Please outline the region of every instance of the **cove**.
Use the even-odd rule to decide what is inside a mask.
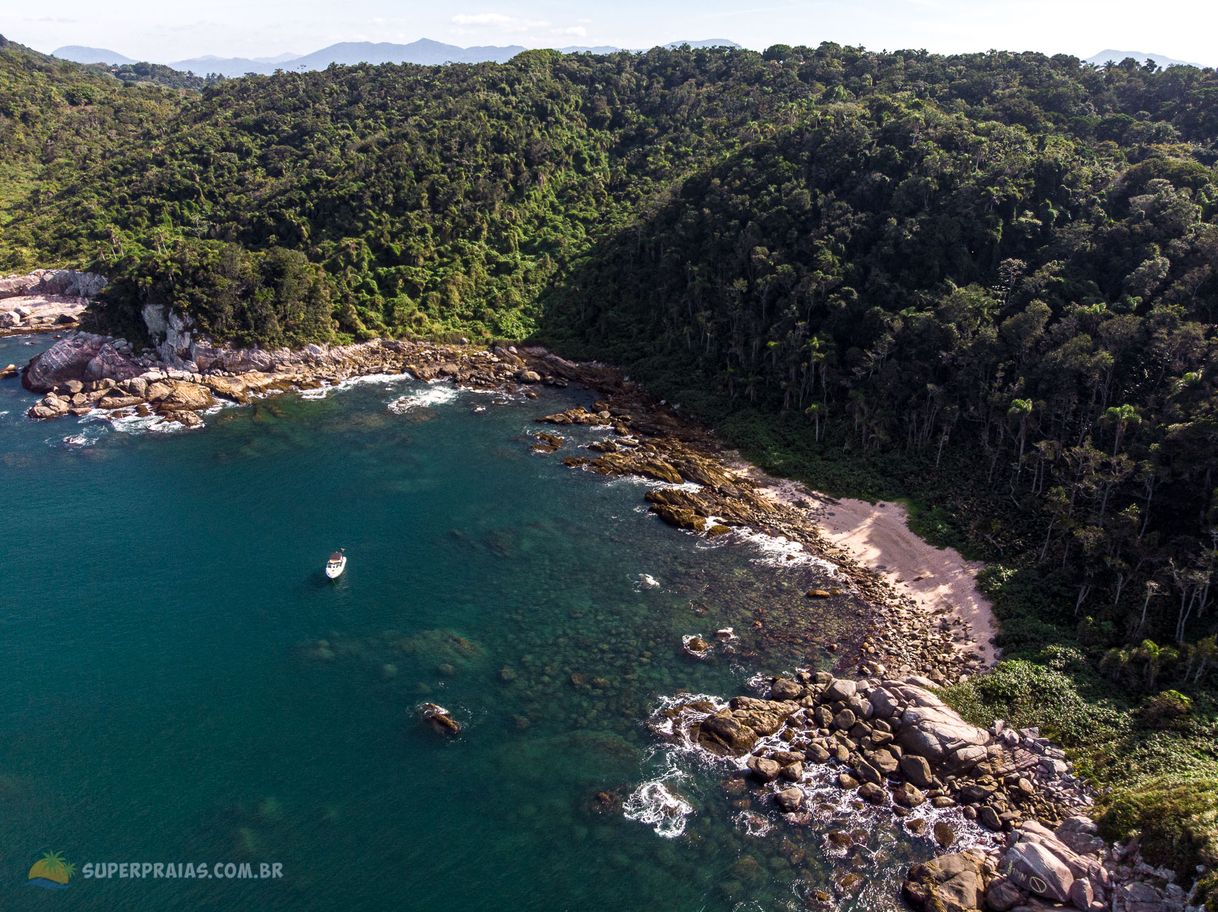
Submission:
[[[645,722],[665,698],[684,690],[725,696],[755,677],[809,662],[796,643],[759,652],[749,633],[756,610],[801,612],[844,643],[859,635],[856,621],[802,597],[826,575],[815,563],[781,561],[759,544],[731,536],[713,544],[667,527],[646,512],[635,480],[604,480],[532,452],[536,416],[593,400],[586,391],[545,389],[535,401],[384,378],[321,394],[292,395],[210,413],[202,430],[164,434],[76,419],[34,424],[23,413],[35,399],[10,380],[0,385],[0,507],[7,533],[0,544],[3,685],[0,839],[9,908],[45,908],[45,896],[24,888],[25,870],[46,849],[75,862],[282,863],[283,877],[275,881],[74,879],[68,889],[77,909],[694,909],[815,909],[817,889],[833,892],[847,872],[862,877],[841,888],[840,908],[895,908],[901,871],[934,846],[844,808],[840,825],[867,828],[848,852],[834,849],[824,830],[742,818],[718,768],[663,747]],[[692,811],[662,835],[637,817],[660,785]],[[740,635],[735,647],[698,662],[681,651],[681,636],[729,626]],[[445,705],[465,728],[448,740],[418,722],[415,707],[428,700]],[[24,362],[50,339],[0,339],[0,363]],[[346,546],[351,565],[336,585],[321,575],[327,553]],[[564,429],[572,447],[596,438],[597,429]]]

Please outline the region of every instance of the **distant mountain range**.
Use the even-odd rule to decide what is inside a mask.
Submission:
[[[92,64],[123,65],[138,62],[133,59],[107,49],[72,45],[59,48],[53,52],[52,56],[82,64]]]
[[[321,70],[333,64],[357,64],[410,63],[426,65],[453,63],[504,62],[527,49],[522,46],[479,46],[464,48],[427,39],[422,39],[406,44],[363,42],[341,42],[305,55],[283,54],[272,57],[244,58],[200,57],[168,62],[171,68],[201,75],[212,74],[234,77],[251,73],[269,74],[277,70]],[[66,45],[54,51],[52,56],[84,64],[120,65],[134,63],[131,58],[108,49]],[[669,48],[687,44],[693,47],[740,47],[735,43],[724,38],[673,42]],[[620,49],[609,46],[583,47],[571,46],[558,49],[564,53],[611,53]]]
[[[1161,68],[1167,68],[1171,66],[1192,66],[1200,68],[1205,68],[1202,64],[1193,63],[1169,57],[1159,54],[1136,51],[1127,51],[1107,49],[1089,58],[1084,62],[1100,66],[1109,62],[1118,63],[1127,58],[1132,58],[1140,62],[1151,60]]]

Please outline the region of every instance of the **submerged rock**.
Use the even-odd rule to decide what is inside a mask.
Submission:
[[[711,644],[700,635],[688,635],[683,638],[683,649],[685,653],[695,658],[702,659],[707,657],[712,649]]]
[[[460,725],[445,708],[436,703],[422,703],[417,710],[419,717],[435,731],[441,734],[452,736],[460,733],[461,729]]]

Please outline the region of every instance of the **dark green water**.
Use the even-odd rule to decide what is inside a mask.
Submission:
[[[412,382],[359,385],[316,400],[290,397],[213,414],[200,432],[122,433],[97,422],[32,423],[22,414],[33,399],[12,380],[0,385],[0,669],[0,901],[5,909],[127,909],[684,910],[804,908],[798,896],[828,884],[846,862],[827,860],[819,828],[803,828],[796,852],[785,827],[755,838],[734,823],[717,772],[666,753],[643,723],[663,695],[689,690],[728,695],[759,670],[774,671],[806,659],[796,650],[758,660],[720,655],[699,663],[681,654],[680,635],[734,625],[747,655],[754,610],[812,612],[799,592],[824,577],[811,565],[779,570],[757,563],[763,552],[742,541],[712,547],[643,513],[638,483],[605,481],[529,451],[534,416],[591,398],[581,391],[546,392],[538,403],[466,393],[395,415],[386,403],[427,388]],[[47,849],[77,864],[118,861],[282,863],[282,880],[86,880],[79,874],[62,894],[26,886],[26,870]],[[669,783],[694,808],[680,836],[667,838],[593,799],[603,789],[621,798],[676,765]],[[881,908],[895,895],[896,856],[930,853],[881,832],[879,847],[852,861],[869,879],[857,908]],[[414,708],[425,699],[443,703],[466,725],[461,737],[448,741],[418,723]],[[320,574],[328,550],[346,545],[350,569],[336,585]],[[19,338],[0,340],[0,363],[22,362],[38,350]],[[848,640],[846,621],[811,618]],[[640,586],[642,572],[659,579],[659,589]]]

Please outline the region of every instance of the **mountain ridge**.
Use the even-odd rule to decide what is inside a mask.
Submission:
[[[1202,69],[1207,68],[1203,64],[1176,59],[1162,54],[1137,51],[1130,51],[1110,49],[1105,49],[1089,58],[1086,58],[1084,62],[1099,66],[1110,62],[1119,64],[1123,59],[1131,58],[1141,62],[1151,60],[1159,67],[1165,69],[1172,66],[1187,66]]]
[[[136,60],[109,49],[78,45],[68,45],[55,50],[51,56],[83,64],[94,64],[123,65],[136,63]]]
[[[380,42],[338,42],[308,53],[253,57],[225,57],[205,55],[166,62],[170,68],[199,75],[216,74],[228,77],[237,77],[249,74],[269,75],[278,70],[320,70],[332,65],[407,63],[422,65],[440,65],[452,63],[504,62],[529,49],[521,45],[479,45],[463,47],[426,38],[421,38],[408,43]],[[56,49],[50,56],[84,64],[126,65],[138,62],[112,49],[70,45]],[[675,48],[687,45],[693,48],[723,47],[740,48],[739,44],[728,39],[711,38],[670,42],[662,47]],[[567,54],[582,53],[606,54],[624,50],[614,46],[568,46],[555,49]]]

